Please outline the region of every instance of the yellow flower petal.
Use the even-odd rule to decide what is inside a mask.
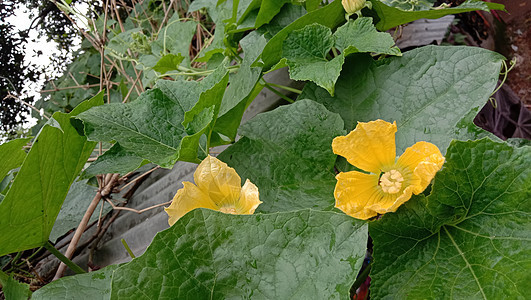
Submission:
[[[165,210],[169,217],[168,223],[171,227],[179,219],[187,213],[197,208],[207,208],[217,210],[218,208],[209,197],[196,186],[189,182],[183,182],[184,187],[178,191],[174,197],[172,202],[169,207],[165,208]]]
[[[257,207],[262,203],[259,199],[259,192],[257,186],[247,179],[243,187],[242,187],[238,203],[236,205],[237,210],[239,214],[253,214]]]
[[[196,184],[217,206],[221,207],[225,205],[235,204],[235,201],[239,198],[241,189],[241,179],[234,169],[229,167],[227,164],[214,157],[208,155],[201,163],[196,170],[194,174],[194,179]]]
[[[441,168],[444,162],[444,158],[437,147],[433,144],[427,142],[421,141],[406,149],[406,150],[398,159],[397,164],[403,168],[406,168],[413,173],[410,184],[414,187],[412,191],[415,195],[421,193],[429,184],[435,175]]]
[[[366,174],[355,171],[352,172],[340,173],[336,176],[337,182],[334,193],[336,201],[335,207],[341,210],[345,213],[355,218],[366,220],[377,215],[376,211],[369,209],[369,207],[380,202],[383,196],[378,187],[378,175],[374,174]]]
[[[403,190],[401,194],[385,194],[379,202],[367,208],[376,212],[380,214],[384,214],[390,212],[395,212],[398,208],[400,206],[412,197],[413,186],[408,186]]]
[[[342,5],[347,13],[350,15],[353,14],[358,11],[365,7],[366,3],[366,0],[342,0]]]
[[[359,122],[355,129],[345,136],[336,137],[332,144],[333,152],[346,158],[349,163],[363,170],[377,174],[387,169],[395,163],[396,156],[395,135],[397,129],[396,122],[391,123],[381,120],[377,120],[366,123]]]

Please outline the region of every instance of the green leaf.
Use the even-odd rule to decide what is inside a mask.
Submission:
[[[306,26],[302,29],[291,32],[283,43],[282,52],[283,56],[287,59],[287,64],[289,67],[290,78],[294,80],[311,80],[328,91],[332,96],[334,93],[334,85],[340,74],[341,69],[344,62],[344,55],[339,55],[329,61],[326,57],[328,53],[334,45],[335,41],[329,28],[319,24],[314,24]]]
[[[110,265],[100,270],[88,273],[65,277],[61,278],[46,285],[33,293],[32,300],[63,299],[110,299],[111,286],[111,282],[113,271],[117,269],[120,265]]]
[[[281,10],[269,23],[264,25],[257,30],[260,32],[264,32],[264,36],[269,40],[279,32],[288,26],[300,17],[304,16],[307,12],[303,7],[299,5],[287,4]]]
[[[198,153],[200,137],[204,134],[208,135],[219,110],[219,106],[228,80],[227,70],[222,66],[212,74],[200,82],[192,81],[173,81],[159,80],[155,88],[142,93],[137,100],[131,103],[108,104],[104,106],[94,108],[77,116],[85,123],[85,132],[90,140],[99,141],[117,141],[124,150],[133,155],[153,162],[165,168],[172,167],[177,160],[193,162],[199,162],[198,156],[204,156],[205,149]]]
[[[243,136],[238,142],[228,148],[219,155],[219,159],[234,167],[243,180],[247,178],[259,188],[261,204],[256,210],[262,212],[272,212],[292,210],[305,208],[324,209],[331,209],[334,205],[333,191],[336,181],[332,170],[336,157],[332,152],[331,145],[333,137],[344,134],[342,119],[336,114],[329,112],[321,105],[312,101],[301,100],[287,106],[280,107],[270,112],[260,114],[240,127],[239,134]]]
[[[92,200],[98,191],[98,188],[87,184],[87,180],[77,181],[72,184],[58,215],[49,237],[50,241],[54,242],[70,230],[78,226]],[[96,213],[91,216],[90,222],[98,220],[100,214]],[[111,210],[110,205],[105,205],[103,209],[103,214],[105,214]],[[100,211],[98,207],[98,212]]]
[[[128,30],[117,35],[112,38],[107,44],[105,48],[105,55],[114,55],[119,57],[123,57],[126,55],[127,51],[131,46],[134,43],[133,34],[141,32],[141,28],[133,28],[135,29]]]
[[[333,2],[322,8],[309,13],[301,17],[283,29],[270,39],[266,46],[265,46],[261,57],[263,64],[263,69],[266,70],[278,63],[282,58],[281,52],[278,50],[282,48],[283,42],[292,31],[302,28],[310,24],[317,23],[325,26],[329,28],[334,28],[345,21],[343,8],[340,1],[333,1]]]
[[[384,54],[402,56],[399,48],[395,46],[395,42],[390,34],[385,32],[378,32],[373,24],[372,18],[362,17],[355,20],[349,20],[349,22],[338,28],[334,35],[336,38],[335,43],[335,47],[339,50],[346,56],[352,53],[361,52],[370,52],[380,54]]]
[[[214,35],[211,39],[210,45],[205,48],[203,48],[194,60],[200,62],[208,62],[214,54],[223,53],[226,47],[224,42],[225,34],[225,23],[222,21],[231,18],[232,10],[232,1],[225,1],[218,6],[218,0],[196,0],[190,4],[188,12],[196,11],[202,8],[206,8],[209,15],[216,25]]]
[[[343,214],[308,210],[261,215],[230,215],[205,209],[197,209],[187,214],[170,228],[157,234],[151,244],[143,255],[115,271],[112,284],[112,299],[128,299],[141,297],[145,299],[255,299],[348,299],[349,291],[364,258],[367,238],[366,224]]]
[[[0,270],[0,284],[2,287],[3,294],[6,300],[26,300],[30,298],[31,292],[29,284],[24,283],[20,282],[13,278],[13,276],[9,276]]]
[[[372,18],[361,17],[355,20],[351,20],[340,28],[332,35],[330,28],[317,24],[308,25],[302,29],[291,32],[283,43],[282,54],[287,60],[291,79],[298,80],[309,80],[324,88],[333,96],[334,92],[334,87],[344,62],[344,57],[352,53],[361,52],[368,52],[382,54],[401,55],[400,50],[394,46],[394,41],[390,34],[378,32],[372,24]],[[328,61],[327,56],[334,46],[343,53]],[[277,68],[282,65],[282,61],[273,68]]]
[[[168,54],[164,56],[159,60],[153,68],[153,70],[162,74],[166,73],[166,72],[174,70],[178,70],[179,66],[184,59],[184,58],[180,53],[176,55],[172,54]]]
[[[382,119],[390,122],[397,121],[398,131],[396,137],[396,142],[399,154],[416,142],[421,140],[433,143],[444,153],[452,138],[478,138],[478,131],[468,129],[474,127],[472,110],[476,111],[484,105],[496,85],[502,59],[501,55],[484,49],[472,47],[458,47],[428,46],[406,52],[402,57],[390,57],[376,62],[368,55],[353,55],[348,58],[335,87],[336,94],[333,98],[324,90],[311,83],[306,85],[299,99],[311,99],[323,104],[331,111],[339,113],[345,122],[345,128],[349,131],[353,130],[358,122],[365,122],[378,119]]]
[[[4,199],[0,204],[0,256],[14,252],[29,249],[40,246],[47,242],[54,223],[71,184],[81,170],[92,151],[96,143],[87,141],[86,137],[78,134],[80,124],[70,118],[92,107],[103,104],[103,92],[94,97],[80,104],[72,112],[68,114],[58,112],[53,115],[53,119],[60,125],[60,129],[50,125],[45,125],[35,140],[10,189]]]
[[[269,23],[281,10],[284,4],[291,3],[291,0],[262,0],[261,2],[260,9],[257,16],[255,24],[256,28],[260,27],[265,24]]]
[[[5,143],[0,146],[0,182],[12,169],[19,168],[26,156],[26,152],[22,148],[32,139],[28,138],[23,138],[21,139],[16,139]]]
[[[421,2],[407,1],[394,1],[390,2],[386,1],[371,0],[372,4],[372,8],[378,17],[379,20],[375,27],[381,31],[385,31],[394,27],[420,19],[424,18],[431,19],[436,19],[451,14],[457,14],[472,11],[481,10],[485,11],[494,10],[505,10],[504,5],[495,3],[489,3],[478,0],[467,0],[457,7],[449,8],[434,8],[429,5],[434,3],[434,1],[430,1],[426,4]],[[389,6],[385,4],[389,2]]]
[[[527,299],[531,264],[529,257],[530,242],[529,230],[531,171],[529,167],[531,152],[529,147],[514,148],[504,143],[495,143],[487,138],[478,141],[452,142],[446,156],[447,161],[442,171],[437,174],[430,197],[415,197],[395,213],[384,215],[382,219],[371,223],[369,229],[374,245],[374,263],[371,274],[371,297],[378,299],[394,298],[451,299]]]
[[[148,163],[148,161],[132,154],[123,149],[117,142],[110,149],[100,156],[86,168],[80,176],[80,179],[87,179],[100,174],[118,173],[123,175],[135,170]]]
[[[261,74],[262,67],[252,67],[252,65],[261,53],[266,43],[266,39],[255,31],[250,33],[239,42],[244,52],[244,59],[237,73],[230,78],[230,83],[223,97],[219,114],[219,118],[216,122],[215,130],[234,140],[239,125],[244,112],[247,107],[247,102],[252,101],[256,95],[254,92]],[[261,90],[261,86],[258,86],[259,91]],[[253,97],[249,97],[251,94]]]
[[[170,54],[178,55],[179,54],[185,58],[184,61],[189,63],[189,47],[197,27],[197,22],[191,21],[181,22],[179,14],[175,13],[170,19],[165,27],[161,31],[156,41],[152,43],[152,48],[153,54],[163,56]]]

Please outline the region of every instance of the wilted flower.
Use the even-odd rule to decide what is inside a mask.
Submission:
[[[342,4],[344,8],[348,15],[351,15],[362,9],[366,6],[366,0],[342,0]]]
[[[355,171],[340,173],[336,176],[337,182],[334,193],[336,201],[336,207],[351,216],[360,219],[368,219],[377,215],[396,211],[398,207],[411,198],[412,194],[418,194],[424,191],[444,162],[444,158],[437,147],[430,143],[421,141],[406,149],[404,153],[396,160],[395,134],[397,130],[396,121],[392,124],[382,120],[377,120],[366,123],[359,122],[355,129],[347,135],[338,137],[333,140],[332,146],[334,153],[345,157],[349,163],[370,174]]]
[[[232,214],[253,214],[255,210],[260,204],[258,188],[247,179],[245,183],[241,188],[241,179],[234,169],[218,159],[209,155],[200,163],[194,174],[195,185],[190,182],[183,182],[184,187],[177,192],[170,206],[164,209],[169,216],[169,221],[170,226],[187,213],[196,208],[206,208]]]

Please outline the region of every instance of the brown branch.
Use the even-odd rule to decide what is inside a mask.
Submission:
[[[113,187],[114,183],[118,178],[120,174],[107,174],[106,179],[104,182],[105,185],[103,189],[97,193],[90,204],[74,234],[74,235],[64,255],[69,259],[71,259],[73,254],[80,239],[94,211],[102,197],[106,197],[111,191]],[[61,278],[65,272],[66,266],[64,263],[61,263],[55,275],[53,280]]]
[[[98,84],[82,84],[84,85],[79,85],[66,87],[58,88],[57,87],[53,89],[46,90],[42,90],[38,93],[46,93],[59,91],[64,90],[73,89],[82,88],[86,90],[92,87],[96,87],[100,85]]]
[[[138,214],[140,214],[146,211],[162,206],[170,204],[173,201],[170,201],[158,204],[145,208],[141,210],[137,210],[132,208],[116,206],[107,198],[104,199],[111,205],[114,210],[122,210],[134,212]]]
[[[154,171],[160,168],[160,166],[157,166],[155,167],[141,175],[128,183],[122,187],[120,188],[119,192],[120,192],[128,186],[137,181],[148,175]]]

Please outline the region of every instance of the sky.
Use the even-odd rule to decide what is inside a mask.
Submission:
[[[47,67],[51,65],[51,57],[55,54],[59,54],[60,52],[53,41],[47,42],[45,37],[38,38],[37,30],[31,30],[29,33],[29,38],[25,48],[25,56],[24,60],[25,64],[33,64],[38,66]],[[23,8],[15,9],[15,14],[6,20],[20,30],[27,30],[32,21],[29,14],[25,12]],[[27,96],[35,96],[39,97],[39,92],[45,81],[46,75],[42,73],[38,82],[29,82],[26,84]],[[37,120],[29,115],[28,122],[24,127],[27,128],[34,126]],[[49,68],[46,71],[50,77],[56,74],[50,73],[54,71]],[[80,40],[79,43],[72,48],[74,51],[80,44]],[[41,54],[37,55],[37,51],[41,51]]]

